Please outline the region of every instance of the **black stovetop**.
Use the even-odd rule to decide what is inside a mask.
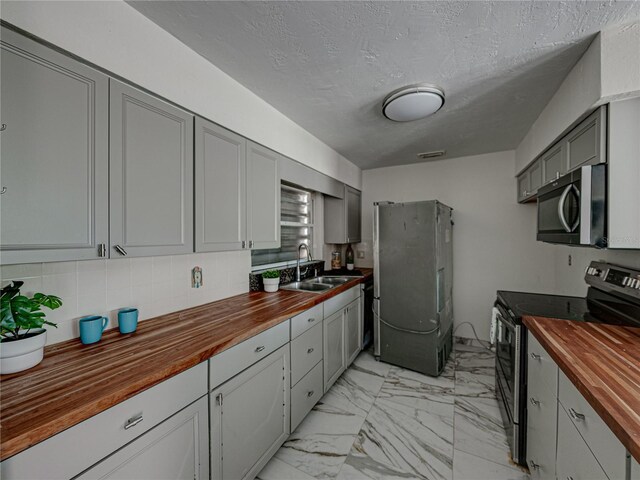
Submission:
[[[528,315],[571,320],[640,327],[640,312],[637,305],[629,304],[612,295],[590,288],[587,298],[579,297],[542,294],[508,291],[497,291],[498,298],[497,303],[508,309],[508,314],[516,323],[520,323],[523,315]]]

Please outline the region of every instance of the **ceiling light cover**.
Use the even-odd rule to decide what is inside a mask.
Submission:
[[[445,97],[444,92],[441,88],[430,85],[414,85],[401,88],[393,92],[386,97],[383,103],[383,113],[385,117],[393,121],[402,122],[411,121],[424,118],[437,112],[443,106]]]

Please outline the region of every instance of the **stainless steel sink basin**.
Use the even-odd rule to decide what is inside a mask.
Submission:
[[[301,282],[294,282],[283,286],[280,288],[287,290],[293,290],[306,291],[310,292],[319,293],[325,291],[334,287],[334,285],[325,284],[306,281]]]
[[[352,277],[328,276],[322,276],[314,278],[308,279],[303,282],[315,283],[326,284],[335,286],[343,284],[349,281]]]

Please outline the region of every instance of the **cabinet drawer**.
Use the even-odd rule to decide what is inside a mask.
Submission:
[[[558,374],[559,370],[556,363],[533,335],[529,332],[527,346],[528,344],[528,385],[532,385],[534,389],[539,385],[545,385],[553,396],[554,399],[557,398],[558,384]],[[533,388],[530,386],[529,389]]]
[[[210,381],[209,386],[211,390],[218,386],[276,350],[285,344],[289,342],[289,319],[253,337],[248,339],[237,345],[215,356],[210,359]]]
[[[610,479],[625,479],[625,469],[626,451],[624,447],[609,428],[567,377],[560,371],[559,390],[559,400],[569,416],[571,421],[582,437]]]
[[[334,297],[329,299],[324,302],[324,318],[328,317],[347,306],[351,302],[359,298],[360,294],[360,287],[356,286]]]
[[[318,324],[322,324],[323,314],[323,305],[322,303],[307,310],[306,311],[291,318],[291,340],[299,336],[306,331]]]
[[[570,479],[575,480],[606,480],[607,476],[585,442],[572,424],[566,411],[559,404],[558,409],[558,439],[556,473],[556,477],[560,480]],[[610,477],[612,479],[621,480],[625,477]]]
[[[206,394],[207,390],[207,363],[202,363],[155,386],[77,425],[6,460],[0,464],[0,477],[7,479],[45,479],[49,480],[66,479],[73,477],[117,450],[172,415]],[[138,418],[144,419],[129,428],[124,429],[128,421]]]
[[[307,414],[320,399],[323,393],[323,364],[321,360],[314,368],[295,385],[291,391],[291,432],[294,431]]]
[[[322,324],[320,321],[316,326],[306,332],[291,342],[291,385],[295,385],[315,365],[322,359],[323,341],[323,331]]]

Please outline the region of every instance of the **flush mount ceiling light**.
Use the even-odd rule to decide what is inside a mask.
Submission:
[[[433,114],[439,110],[444,103],[445,96],[444,92],[441,88],[431,85],[420,84],[403,87],[391,93],[384,99],[382,111],[385,117],[393,121],[402,122],[412,121],[426,117]]]

